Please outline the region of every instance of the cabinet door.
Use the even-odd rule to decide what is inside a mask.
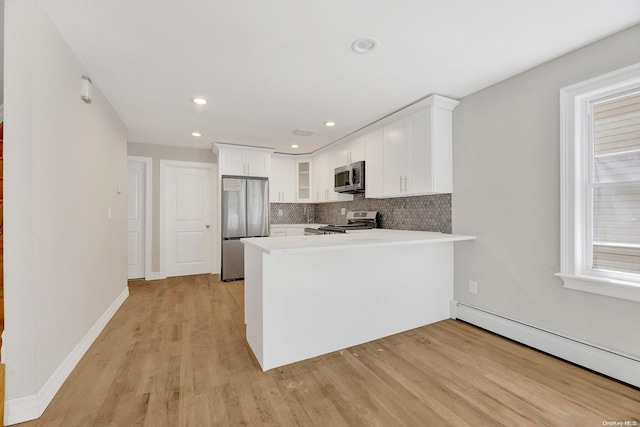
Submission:
[[[433,167],[431,145],[431,120],[429,120],[430,107],[426,110],[422,110],[406,118],[405,164],[407,165],[408,171],[406,181],[406,194],[424,194],[432,191],[432,174]]]
[[[366,136],[362,136],[352,141],[351,146],[350,152],[350,156],[351,162],[364,161],[366,157],[365,155],[366,151],[366,141],[365,143]]]
[[[306,159],[304,160],[297,160],[295,165],[296,169],[296,201],[306,203],[311,202],[313,197],[312,190],[312,174],[311,159]]]
[[[271,203],[280,202],[282,197],[282,186],[281,177],[279,173],[281,169],[280,163],[283,162],[282,157],[273,155],[271,160],[273,165],[271,173],[269,177],[269,198]]]
[[[387,197],[403,195],[405,191],[406,180],[409,173],[405,164],[405,119],[400,119],[384,127],[383,156],[384,154],[383,183],[383,195]]]
[[[280,159],[278,175],[280,180],[281,202],[287,203],[291,203],[295,202],[295,159],[291,156],[287,156]]]
[[[246,152],[246,170],[245,174],[250,176],[265,177],[269,176],[270,155],[262,152],[255,152],[250,150]]]
[[[365,138],[366,137],[362,136],[355,139],[347,141],[342,143],[337,146],[337,167],[356,162],[365,160]]]
[[[272,164],[270,178],[270,202],[290,203],[295,201],[295,193],[294,172],[295,160],[292,156],[282,155],[273,155],[271,159]]]
[[[321,153],[313,157],[314,183],[314,202],[322,202],[327,201],[328,194],[327,193],[327,184],[328,172],[330,167],[328,154],[324,153]],[[330,176],[333,177],[333,172]]]
[[[384,165],[383,146],[383,129],[379,129],[365,136],[366,153],[365,164],[365,183],[366,197],[371,198],[382,197],[384,193],[383,169]]]
[[[279,228],[271,227],[270,232],[270,237],[282,237],[286,236],[286,229],[284,228]]]
[[[287,227],[286,230],[286,236],[303,236],[305,235],[304,228],[298,227]]]
[[[246,175],[246,169],[245,162],[246,154],[243,149],[225,149],[220,152],[221,161],[220,162],[220,173],[227,175]]]
[[[337,163],[341,166],[346,165],[350,163],[351,151],[351,145],[349,141],[341,143],[337,147]]]

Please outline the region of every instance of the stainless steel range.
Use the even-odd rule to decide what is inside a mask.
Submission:
[[[356,211],[352,212],[347,212],[347,225],[330,225],[318,228],[319,229],[309,228],[305,228],[305,234],[337,234],[344,233],[355,230],[363,230],[375,228],[379,228],[379,220],[380,214],[376,211]]]

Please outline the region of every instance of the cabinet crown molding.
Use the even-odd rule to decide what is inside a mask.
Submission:
[[[225,143],[217,143],[213,143],[212,150],[214,154],[218,154],[220,150],[229,149],[241,149],[246,150],[259,151],[270,154],[274,152],[274,149],[270,148],[258,147],[252,146],[240,145]]]
[[[435,107],[445,111],[452,112],[461,101],[434,94],[398,110],[373,122],[362,128],[337,140],[330,144],[317,150],[312,154],[330,150],[342,143],[349,141],[362,136],[397,120],[427,107]]]

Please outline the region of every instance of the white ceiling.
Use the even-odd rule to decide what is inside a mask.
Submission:
[[[39,0],[48,15],[127,125],[131,142],[210,148],[213,142],[270,147],[284,153],[305,153],[313,151],[403,107],[434,93],[457,99],[627,27],[640,22],[640,1],[636,0],[447,0],[195,0],[177,1],[137,0]],[[349,46],[359,37],[373,37],[379,41],[378,49],[368,54],[355,54]],[[202,108],[191,103],[192,96],[202,95],[211,102]],[[310,138],[291,134],[296,128],[316,131]],[[338,123],[333,129],[322,126],[328,119]],[[195,139],[189,133],[198,129],[203,136]],[[289,146],[295,142],[301,146],[296,151]]]

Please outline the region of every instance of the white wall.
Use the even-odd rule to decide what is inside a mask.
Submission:
[[[85,336],[127,288],[126,231],[126,127],[94,82],[92,104],[86,104],[80,100],[80,77],[88,73],[48,19],[36,0],[5,0],[5,88],[4,181],[5,277],[6,325],[4,353],[7,371],[6,400],[41,397],[44,386]],[[107,218],[108,209],[112,210],[112,219]],[[124,191],[117,194],[118,185]]]
[[[640,303],[601,296],[562,288],[562,280],[553,276],[560,268],[559,88],[640,62],[640,24],[464,98],[454,112],[454,188],[452,202],[453,233],[476,235],[477,241],[457,243],[455,259],[455,299],[514,319],[626,354],[640,358],[640,340],[637,335],[640,318]],[[468,293],[468,280],[478,281],[478,296]]]

